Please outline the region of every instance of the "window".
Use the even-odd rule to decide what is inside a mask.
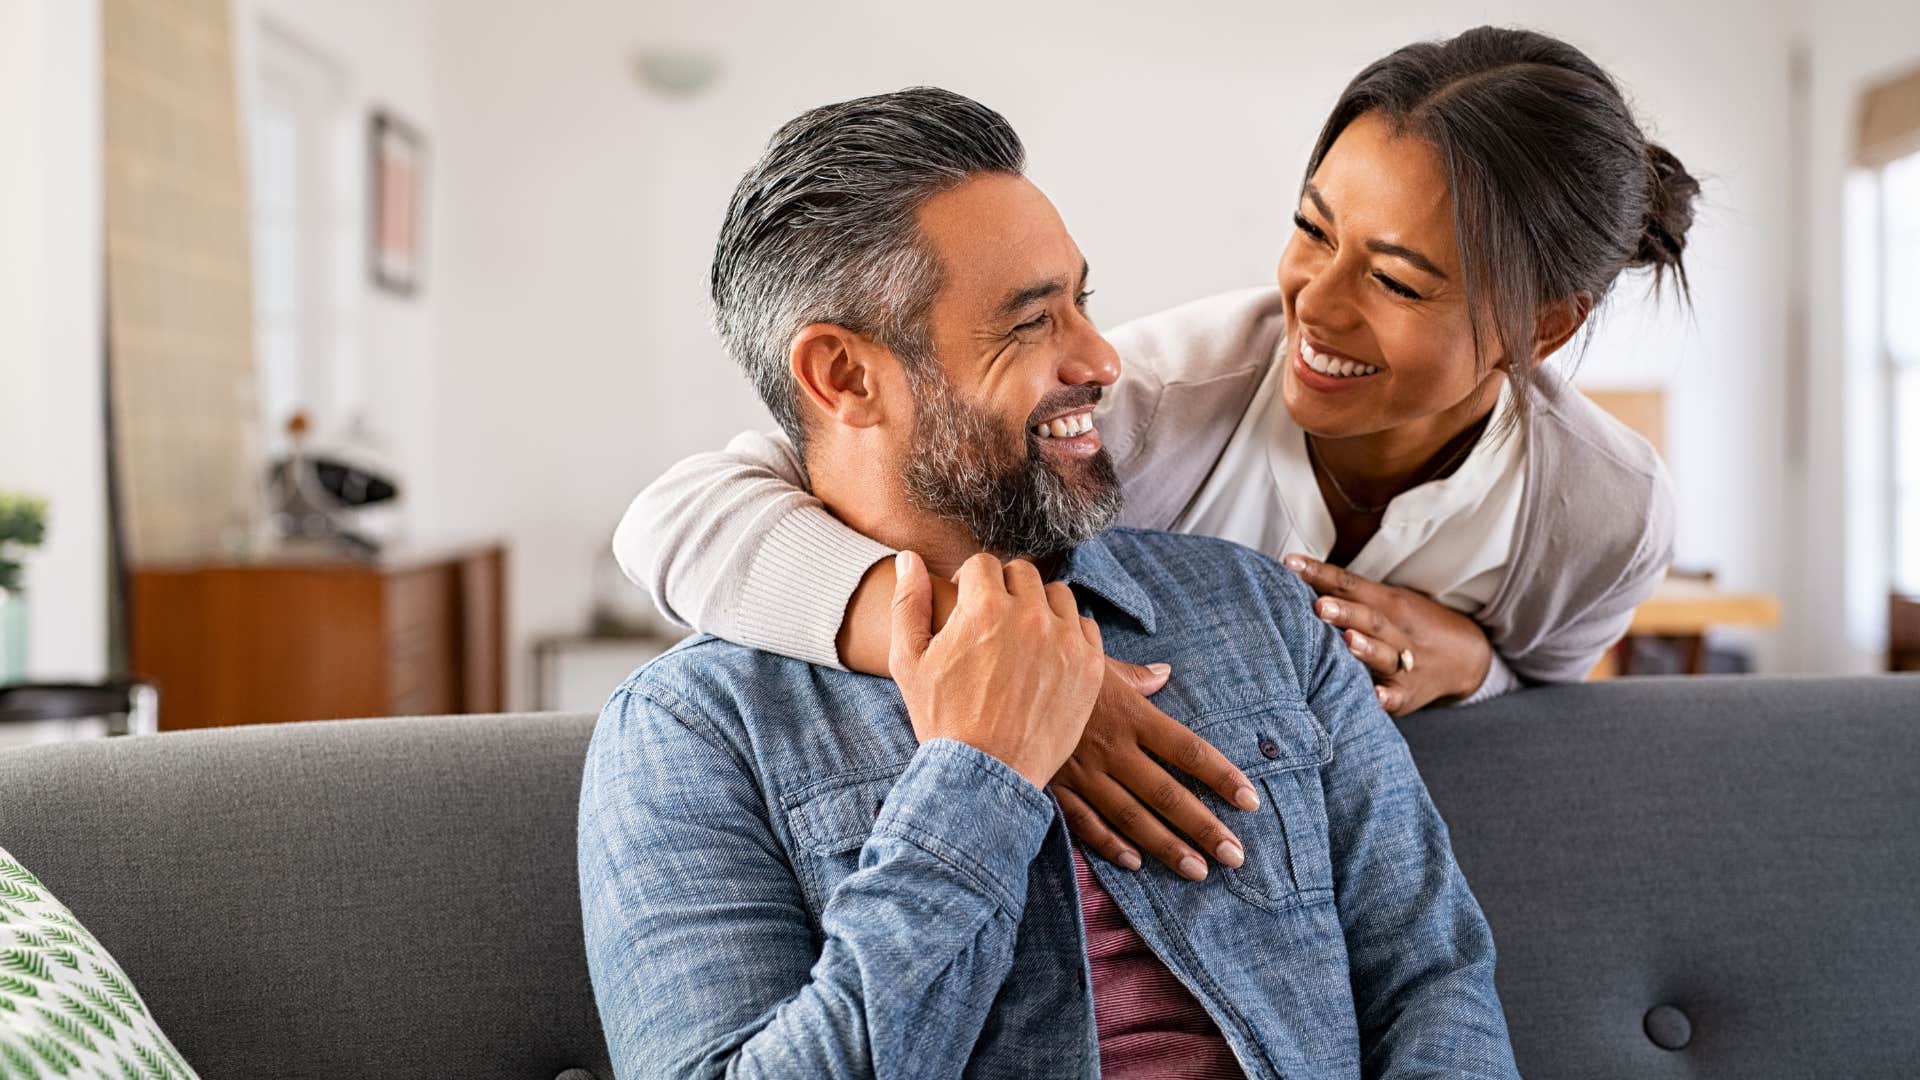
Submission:
[[[1908,595],[1920,595],[1920,152],[1898,159],[1883,168],[1880,179],[1883,272],[1881,276],[1882,348],[1887,366],[1891,403],[1893,544],[1891,565],[1894,589]]]
[[[255,333],[259,400],[268,451],[282,447],[287,417],[304,409],[318,424],[332,424],[351,409],[355,393],[346,327],[351,287],[343,287],[343,274],[351,274],[352,222],[341,184],[352,156],[342,151],[348,127],[342,77],[335,66],[290,36],[266,24],[255,39],[249,136]]]

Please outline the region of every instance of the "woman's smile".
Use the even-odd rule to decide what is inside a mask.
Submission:
[[[1312,341],[1303,333],[1298,333],[1296,346],[1293,350],[1292,361],[1296,373],[1305,385],[1313,389],[1325,391],[1341,391],[1353,388],[1365,380],[1381,373],[1383,368],[1344,356]]]

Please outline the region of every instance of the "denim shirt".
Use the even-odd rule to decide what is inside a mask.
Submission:
[[[952,739],[918,743],[894,683],[698,637],[638,670],[608,701],[587,753],[577,836],[589,972],[619,1077],[1073,1078],[1100,1075],[1091,982],[1069,840],[1056,802],[997,759]],[[1289,572],[1247,548],[1204,537],[1117,528],[1074,550],[1062,572],[1115,658],[1172,664],[1172,678],[1153,702],[1222,750],[1256,785],[1262,806],[1247,813],[1188,783],[1244,843],[1246,862],[1191,883],[1155,863],[1131,874],[1090,854],[1091,868],[1143,939],[1206,1008],[1250,1077],[1517,1077],[1494,979],[1495,947],[1404,742],[1379,705],[1367,672],[1311,609],[1311,592]]]

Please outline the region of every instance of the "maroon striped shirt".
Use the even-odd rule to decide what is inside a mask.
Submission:
[[[1092,873],[1078,847],[1073,852],[1090,964],[1102,1075],[1109,1080],[1241,1080],[1245,1076],[1224,1037],[1201,1004],[1150,949]]]

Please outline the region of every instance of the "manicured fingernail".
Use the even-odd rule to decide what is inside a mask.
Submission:
[[[1237,845],[1228,841],[1223,841],[1215,848],[1215,854],[1219,861],[1228,866],[1237,868],[1244,863],[1244,851]]]
[[[1285,565],[1290,569],[1297,573],[1304,572],[1307,565],[1306,561],[1303,557],[1296,555],[1289,555],[1283,560]]]
[[[1142,860],[1139,854],[1130,850],[1123,850],[1118,854],[1116,861],[1120,866],[1129,871],[1138,871],[1143,865]]]
[[[1188,855],[1180,861],[1179,870],[1182,875],[1194,881],[1204,880],[1207,875],[1207,868],[1203,860],[1194,855]]]
[[[1155,675],[1163,677],[1169,675],[1171,670],[1170,665],[1165,663],[1155,662],[1144,666]]]
[[[1365,648],[1365,638],[1357,631],[1348,631],[1348,642],[1351,650],[1357,654]]]
[[[1322,605],[1322,611],[1325,617],[1332,618],[1336,618],[1340,617],[1340,608],[1338,604],[1332,601],[1325,601]]]
[[[1388,696],[1387,688],[1376,686],[1376,695],[1380,702],[1383,706],[1387,704]]]
[[[1258,809],[1259,805],[1259,799],[1257,793],[1250,787],[1241,787],[1235,792],[1233,801],[1241,810],[1250,811]]]

